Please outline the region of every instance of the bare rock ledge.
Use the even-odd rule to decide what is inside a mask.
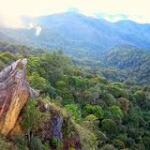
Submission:
[[[28,83],[26,79],[26,69],[27,59],[20,59],[18,60],[7,67],[0,72],[0,134],[7,135],[12,131],[15,126],[18,119],[21,111],[27,102],[30,95],[30,91],[31,91]]]

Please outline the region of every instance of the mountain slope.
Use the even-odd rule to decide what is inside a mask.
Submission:
[[[138,83],[146,84],[150,83],[150,75],[149,77],[150,71],[150,52],[145,50],[136,48],[137,47],[125,46],[122,46],[115,48],[111,50],[107,53],[106,53],[102,59],[106,66],[104,66],[110,68],[115,68],[119,70],[120,71],[124,71],[126,80],[129,79]]]
[[[78,56],[85,56],[100,57],[101,53],[115,46],[124,45],[130,45],[146,49],[150,48],[150,36],[149,38],[150,30],[150,24],[139,24],[128,20],[115,23],[112,23],[102,19],[97,19],[92,17],[88,17],[81,14],[68,12],[68,13],[55,14],[48,16],[44,16],[36,18],[24,19],[26,25],[32,23],[34,27],[31,29],[0,29],[0,33],[1,33],[10,38],[23,44],[27,44],[32,45],[43,48],[54,49],[63,49],[65,53]],[[41,31],[37,37],[36,34],[37,27],[41,29]]]

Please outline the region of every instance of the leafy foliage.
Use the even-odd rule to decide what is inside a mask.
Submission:
[[[24,113],[23,124],[30,138],[30,143],[26,144],[26,140],[20,141],[21,145],[25,145],[29,147],[48,149],[52,146],[59,147],[60,143],[63,145],[63,140],[65,141],[71,137],[79,137],[83,149],[103,150],[126,149],[124,148],[133,149],[140,149],[145,150],[149,149],[150,133],[149,127],[150,123],[150,87],[146,85],[145,86],[141,86],[133,84],[127,84],[123,82],[114,82],[106,80],[98,73],[87,69],[83,69],[81,66],[76,66],[73,61],[59,52],[55,53],[46,53],[39,55],[29,55],[28,60],[27,73],[29,82],[31,86],[41,91],[41,97],[50,103],[55,103],[59,109],[54,110],[49,108],[53,113],[53,115],[60,114],[63,116],[63,134],[64,136],[62,141],[57,141],[55,138],[51,141],[44,141],[38,134],[38,130],[43,122],[46,113],[41,112],[37,106],[37,102],[33,100],[28,103]],[[0,54],[0,61],[4,66],[21,57],[21,55],[14,55],[10,53],[2,52]],[[75,140],[74,138],[71,143],[69,148],[74,150],[73,143]],[[67,111],[69,115],[64,114],[64,111]]]

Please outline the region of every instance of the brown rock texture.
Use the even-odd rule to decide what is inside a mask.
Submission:
[[[28,83],[26,79],[26,68],[27,60],[25,59],[20,59],[10,65],[0,72],[0,133],[4,135],[8,135],[13,129],[14,128],[17,121],[20,113],[22,109],[25,105],[30,95],[30,89]]]

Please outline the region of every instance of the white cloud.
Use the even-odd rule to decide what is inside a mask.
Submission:
[[[37,26],[36,29],[35,35],[38,36],[39,36],[42,30],[43,29],[39,26]]]
[[[25,27],[30,30],[30,29],[34,29],[35,31],[35,36],[39,36],[40,35],[42,31],[42,27],[38,25],[36,25],[32,23],[30,23],[29,26]]]
[[[110,15],[114,16],[114,18],[116,18],[121,14],[122,14],[129,17],[127,18],[140,22],[146,22],[150,23],[150,11],[149,7],[150,5],[150,1],[148,0],[0,0],[0,14],[1,22],[3,21],[5,24],[9,24],[15,26],[21,26],[21,24],[20,19],[19,21],[20,16],[36,16],[47,15],[60,12],[63,12],[71,8],[77,8],[78,10],[84,14],[93,16],[93,15],[101,13],[102,14],[106,14],[103,16],[109,19]],[[116,19],[117,20],[121,18]]]

